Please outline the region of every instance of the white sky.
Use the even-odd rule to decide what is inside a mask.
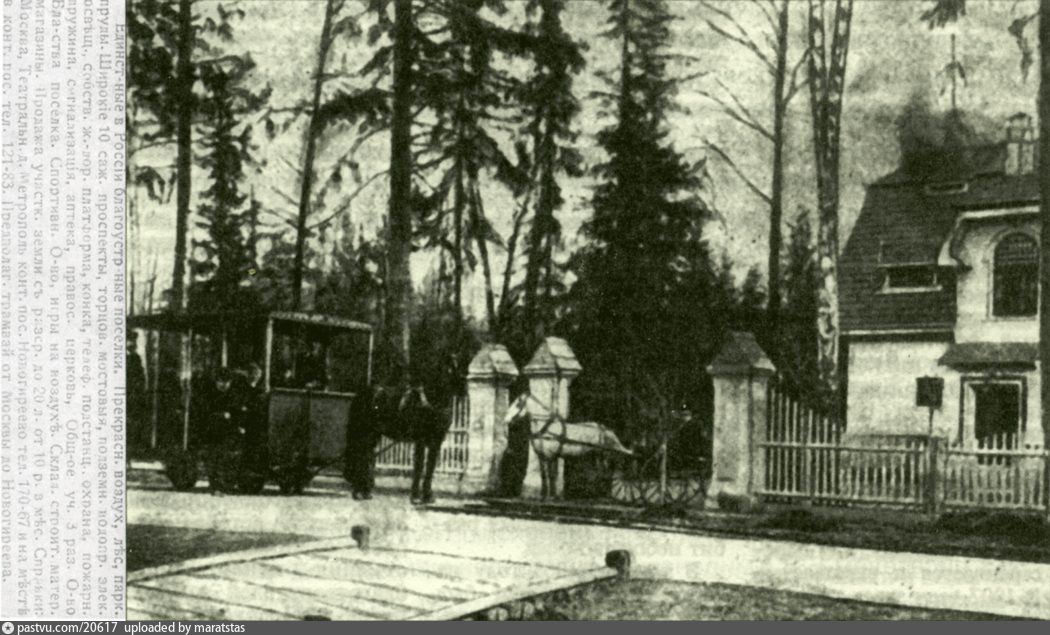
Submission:
[[[915,90],[926,91],[941,107],[948,103],[940,70],[949,60],[949,32],[931,31],[918,20],[928,1],[856,0],[844,111],[841,216],[843,246],[860,208],[865,185],[894,169],[898,160],[894,119]],[[769,119],[771,82],[751,53],[718,37],[703,20],[712,15],[694,0],[675,0],[671,5],[681,19],[676,25],[676,50],[698,58],[687,71],[710,71],[710,75],[680,88],[681,111],[670,122],[672,141],[691,158],[702,157],[705,140],[719,142],[757,183],[768,183],[771,152],[767,142],[723,114],[717,106],[698,94],[697,89],[717,91],[720,80],[758,117]],[[1035,10],[1035,0],[970,1],[968,17],[953,29],[958,37],[958,55],[968,71],[968,83],[959,90],[959,105],[1001,122],[1019,110],[1035,114],[1036,76],[1022,82],[1017,47],[1006,29],[1013,18]],[[235,25],[236,42],[229,48],[249,51],[257,64],[254,81],[273,85],[272,106],[281,107],[308,99],[324,5],[322,0],[244,0],[247,18]],[[725,227],[711,226],[712,243],[726,249],[741,269],[752,266],[765,267],[768,230],[767,209],[728,168],[715,163],[713,191],[700,193],[724,215]],[[615,67],[615,50],[598,35],[605,27],[605,4],[594,0],[571,0],[565,18],[566,29],[588,45],[587,66],[577,79],[576,90],[585,110],[578,119],[579,143],[589,163],[602,159],[592,135],[607,123],[590,91],[600,87],[594,72]],[[293,165],[301,163],[302,135],[294,128],[270,144],[259,127],[255,137],[264,166],[250,178],[250,186],[265,203],[292,218],[296,208],[276,191],[297,197],[298,185]],[[801,207],[812,208],[813,182],[807,93],[801,90],[791,107],[789,130],[786,220],[792,220]],[[131,247],[139,281],[154,257],[161,286],[169,284],[174,228],[174,196],[168,205],[158,205],[138,196],[143,215],[142,233]],[[590,215],[590,179],[563,182],[567,202],[561,213],[565,243],[572,248],[580,223]],[[379,179],[351,206],[351,224],[371,229],[386,212],[386,179]],[[386,133],[371,138],[358,153],[363,179],[386,168]],[[486,189],[486,211],[506,237],[514,202],[496,186]],[[371,55],[365,44],[344,42],[335,47],[329,67],[355,69]],[[741,0],[714,3],[732,13],[759,37],[764,23],[760,13]],[[356,140],[353,132],[332,137],[318,164],[322,176],[334,157]],[[797,2],[791,18],[796,30],[804,21],[804,2]],[[508,0],[512,21],[521,19],[523,0]],[[418,280],[429,265],[423,258],[412,264]],[[173,156],[151,156],[140,160],[172,164]],[[195,191],[206,187],[201,170],[195,169]],[[801,31],[791,42],[796,54],[802,49]],[[501,252],[497,249],[494,271],[502,272]],[[474,306],[484,301],[475,283]],[[201,0],[202,12],[215,3]],[[354,188],[346,178],[345,193]]]

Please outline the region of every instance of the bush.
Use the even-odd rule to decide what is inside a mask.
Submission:
[[[960,534],[1004,539],[1017,544],[1028,544],[1033,545],[1043,543],[1050,544],[1050,524],[1044,519],[1034,515],[1005,512],[973,511],[943,514],[934,525],[936,530]]]
[[[835,530],[840,527],[840,522],[835,519],[820,515],[805,509],[792,509],[779,512],[764,520],[760,525],[763,528],[790,530],[806,532],[823,532]]]

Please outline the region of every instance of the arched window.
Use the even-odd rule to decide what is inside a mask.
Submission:
[[[1039,246],[1034,239],[1024,234],[1011,234],[1003,239],[994,251],[993,315],[1008,317],[1036,316],[1038,307]]]

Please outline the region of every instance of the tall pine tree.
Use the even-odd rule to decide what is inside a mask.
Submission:
[[[538,39],[535,55],[535,71],[523,87],[522,99],[527,114],[526,133],[532,141],[532,187],[536,189],[535,205],[525,251],[527,261],[522,293],[522,316],[527,336],[522,344],[530,352],[542,337],[553,318],[550,300],[554,285],[554,251],[560,237],[560,224],[555,214],[564,202],[559,177],[563,175],[578,176],[582,175],[582,157],[571,144],[576,139],[570,125],[581,108],[572,91],[574,74],[582,68],[583,60],[579,46],[563,28],[561,18],[565,5],[565,0],[531,0],[527,8],[531,14],[539,13],[538,19],[529,27]]]
[[[479,264],[485,279],[486,314],[494,324],[496,311],[490,248],[503,243],[485,213],[483,179],[493,177],[517,192],[526,184],[519,167],[505,155],[493,132],[514,124],[513,113],[507,111],[520,84],[513,74],[493,61],[500,54],[518,58],[529,53],[535,38],[499,26],[482,14],[487,10],[499,16],[505,9],[502,0],[371,0],[379,22],[368,35],[375,42],[384,34],[390,39],[363,68],[365,75],[392,76],[391,112],[391,183],[386,328],[390,345],[398,350],[402,368],[410,366],[409,326],[413,321],[412,291],[407,266],[414,239],[437,251],[441,259],[442,283],[452,296],[449,303],[462,322],[462,285],[468,270]]]
[[[668,142],[667,116],[675,107],[676,82],[669,72],[671,15],[664,0],[611,0],[608,37],[617,43],[620,52],[618,73],[609,77],[610,90],[603,97],[615,112],[616,121],[597,136],[609,159],[594,169],[600,183],[593,196],[594,215],[584,228],[593,244],[576,258],[577,283],[573,287],[571,321],[574,346],[591,375],[584,391],[587,404],[608,422],[624,427],[642,411],[667,411],[667,406],[693,391],[702,368],[696,344],[712,340],[697,332],[712,322],[701,315],[717,303],[716,282],[700,235],[709,212],[700,196],[702,177]]]
[[[197,106],[204,133],[202,141],[203,150],[198,162],[208,173],[212,184],[201,193],[202,202],[198,209],[198,227],[206,231],[208,239],[195,241],[195,247],[204,254],[202,259],[194,259],[192,268],[195,284],[191,286],[190,307],[196,310],[243,310],[256,305],[256,299],[245,283],[255,264],[253,256],[254,247],[249,241],[250,223],[258,208],[242,190],[246,167],[252,163],[251,126],[243,122],[248,116],[259,111],[268,97],[268,91],[256,92],[245,86],[245,81],[254,66],[249,58],[232,57],[223,63],[200,67],[200,78],[208,93]]]

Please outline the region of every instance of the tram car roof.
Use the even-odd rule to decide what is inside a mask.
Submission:
[[[200,332],[217,331],[227,328],[263,327],[269,319],[312,326],[372,332],[373,327],[369,324],[340,317],[316,313],[285,311],[261,312],[198,312],[138,314],[127,317],[127,328],[183,332],[191,329]]]

